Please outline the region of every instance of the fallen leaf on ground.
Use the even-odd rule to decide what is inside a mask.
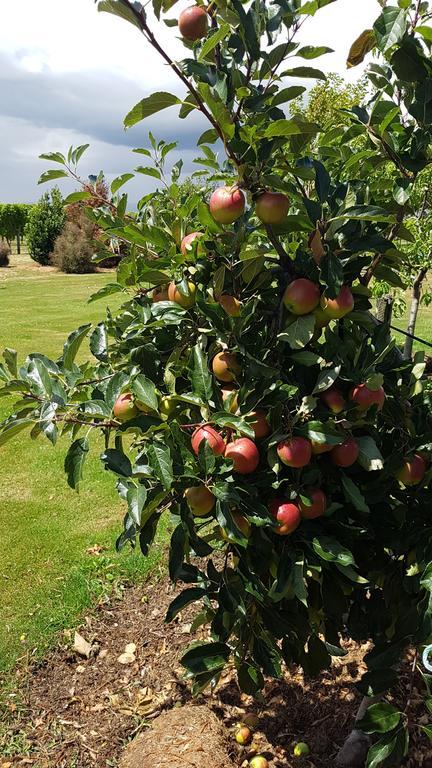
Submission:
[[[75,631],[74,636],[74,641],[73,650],[78,654],[87,658],[89,658],[92,649],[92,645],[81,635]]]

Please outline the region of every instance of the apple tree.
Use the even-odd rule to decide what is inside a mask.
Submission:
[[[135,150],[142,163],[135,172],[156,177],[161,191],[139,200],[137,213],[130,213],[124,187],[134,174],[122,174],[111,183],[111,198],[88,211],[106,240],[116,238],[129,246],[113,281],[91,298],[123,293],[124,305],[93,328],[86,324],[71,333],[58,360],[34,353],[18,366],[15,352],[6,349],[0,371],[3,395],[16,396],[14,413],[1,424],[0,444],[25,431],[56,443],[60,434],[71,441],[64,464],[70,486],[79,488],[94,432],[100,431],[106,441],[101,463],[114,477],[126,510],[118,547],[138,544],[146,555],[162,516],[171,513],[173,524],[169,558],[170,578],[185,585],[168,610],[168,621],[193,602],[200,606],[193,626],[207,625],[210,637],[188,648],[181,659],[196,693],[217,682],[227,662],[234,664],[242,690],[253,695],[263,687],[265,676],[280,677],[284,665],[301,665],[306,675],[316,675],[344,653],[343,636],[373,643],[360,689],[367,695],[381,694],[396,681],[398,661],[408,644],[425,645],[432,633],[431,417],[429,400],[422,390],[423,359],[403,360],[387,327],[371,316],[370,282],[375,277],[398,280],[411,187],[431,161],[432,73],[429,3],[386,3],[374,25],[356,38],[349,55],[352,66],[373,51],[368,99],[348,110],[348,119],[327,128],[289,111],[289,102],[302,94],[304,78],[326,80],[314,61],[330,49],[298,44],[297,31],[332,0],[278,0],[272,3],[219,0],[177,13],[173,0],[153,0],[153,11],[129,0],[100,0],[98,8],[130,22],[171,68],[181,84],[181,95],[159,91],[143,98],[124,119],[127,128],[160,111],[178,107],[180,120],[197,111],[209,123],[198,140],[200,169],[185,191],[179,181],[181,163],[166,171],[172,145],[150,138],[150,146]],[[375,766],[391,754],[396,763],[407,751],[407,718],[385,702],[365,716],[364,728],[380,734],[368,761]],[[79,181],[77,166],[86,146],[43,156],[56,165],[42,176],[47,181],[68,175]],[[186,57],[177,63],[159,42],[156,29],[160,20],[180,29]],[[66,201],[84,205],[95,193],[85,181]],[[78,364],[77,352],[88,338],[91,357]]]

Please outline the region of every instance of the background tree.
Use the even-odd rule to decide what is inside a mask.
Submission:
[[[210,123],[198,142],[207,185],[214,190],[207,201],[200,188],[174,208],[173,178],[155,206],[145,199],[138,219],[129,213],[124,186],[134,174],[122,174],[111,183],[111,200],[88,212],[105,235],[127,243],[130,252],[120,263],[116,280],[94,296],[124,293],[124,307],[92,329],[87,324],[71,333],[57,362],[35,353],[18,370],[15,355],[7,349],[0,371],[4,394],[17,393],[16,412],[1,425],[0,444],[26,429],[55,443],[60,433],[72,438],[64,466],[71,486],[79,486],[94,429],[106,437],[102,465],[116,477],[116,487],[127,508],[118,547],[138,543],[146,555],[162,515],[170,509],[174,522],[169,559],[170,578],[187,585],[168,609],[168,621],[193,602],[201,605],[194,625],[208,624],[209,640],[193,644],[181,658],[195,693],[217,683],[229,659],[234,663],[242,690],[256,694],[267,676],[280,676],[284,665],[300,664],[306,675],[316,675],[345,653],[340,635],[373,642],[360,688],[366,695],[381,694],[397,681],[397,664],[406,645],[427,643],[431,635],[432,543],[430,518],[432,429],[429,400],[421,392],[422,361],[403,361],[386,326],[377,325],[370,314],[370,282],[375,277],[400,282],[397,240],[405,240],[406,203],[420,172],[430,164],[430,48],[423,22],[429,17],[426,3],[385,5],[372,30],[364,31],[349,56],[357,62],[374,46],[379,58],[371,67],[373,93],[367,104],[351,107],[349,124],[339,123],[323,135],[318,124],[283,110],[300,92],[283,78],[326,77],[314,67],[290,67],[292,56],[314,59],[329,49],[299,45],[294,39],[303,21],[330,0],[290,0],[276,4],[218,0],[209,7],[195,6],[192,29],[181,14],[178,22],[189,53],[176,64],[158,42],[144,6],[124,0],[101,0],[98,7],[132,23],[172,68],[186,89],[183,98],[163,91],[144,97],[125,118],[126,128],[163,109],[178,105],[181,119],[197,109]],[[358,726],[377,736],[368,756],[369,766],[401,761],[407,752],[411,720],[386,701],[369,708]],[[42,180],[71,176],[76,183],[82,147],[44,157],[57,164]],[[93,360],[77,365],[77,352],[88,334]],[[174,5],[153,0],[157,19]],[[227,157],[220,163],[213,148],[219,139]],[[170,146],[151,141],[154,152],[169,154]],[[85,181],[82,193],[72,193],[85,201],[90,193]],[[380,167],[386,172],[383,185],[375,171]]]
[[[65,215],[62,196],[58,188],[53,188],[51,192],[46,192],[41,198],[38,203],[33,206],[29,214],[25,230],[28,247],[31,258],[42,265],[48,265],[50,262],[50,255],[53,250],[56,238],[60,233],[64,225],[65,219]]]
[[[323,132],[327,131],[336,126],[350,124],[349,110],[363,102],[367,94],[369,85],[366,76],[355,83],[349,83],[340,75],[336,73],[329,73],[325,82],[319,81],[304,95],[293,101],[290,110],[292,114],[300,114],[307,120],[318,124]]]

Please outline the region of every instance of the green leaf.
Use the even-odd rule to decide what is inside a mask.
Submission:
[[[384,762],[387,758],[391,756],[396,746],[397,736],[391,732],[382,737],[373,745],[369,749],[367,757],[366,768],[376,768]]]
[[[300,349],[306,346],[313,337],[315,329],[315,318],[313,314],[297,317],[291,324],[287,326],[283,332],[278,334],[278,338],[283,341],[288,343],[292,349]]]
[[[157,411],[159,406],[158,399],[155,386],[153,382],[142,374],[138,374],[131,382],[131,390],[137,400],[147,406],[152,410]]]
[[[74,361],[83,341],[88,334],[92,324],[89,323],[78,328],[69,335],[64,345],[62,360],[63,366],[66,370],[70,370],[72,368]]]
[[[354,506],[354,508],[361,512],[366,513],[370,511],[368,506],[363,495],[359,489],[351,479],[343,473],[341,477],[343,489],[346,500]]]
[[[314,537],[312,544],[314,550],[320,558],[328,562],[334,562],[342,566],[356,565],[351,552],[340,544],[337,540],[330,536],[322,536],[319,539]]]
[[[374,471],[383,469],[384,465],[383,458],[373,438],[369,436],[363,436],[356,438],[360,451],[358,461],[361,466],[368,471]]]
[[[357,687],[364,696],[372,697],[381,694],[385,692],[398,682],[398,674],[395,670],[391,669],[382,669],[370,671],[364,674],[357,686]]]
[[[432,27],[425,26],[421,25],[420,25],[416,27],[416,33],[420,34],[426,42],[431,43],[432,43]]]
[[[125,127],[130,127],[150,116],[169,107],[182,103],[178,97],[172,94],[165,92],[155,92],[150,96],[143,99],[128,113],[124,120]]]
[[[17,361],[17,351],[10,348],[6,348],[3,352],[2,356],[9,371],[14,378],[18,378]]]
[[[169,447],[159,441],[155,441],[146,448],[146,453],[149,463],[153,470],[156,476],[160,481],[166,490],[170,489],[174,479],[172,461]]]
[[[294,135],[313,135],[319,132],[320,128],[317,124],[308,122],[303,122],[295,118],[289,119],[291,120],[282,119],[271,122],[264,132],[263,135],[264,138],[287,137]]]
[[[42,184],[51,181],[64,177],[68,177],[68,173],[66,171],[58,170],[49,170],[44,172],[40,177],[37,184]]]
[[[303,86],[293,86],[280,90],[274,97],[272,101],[272,107],[280,105],[297,98],[303,94],[307,89]]]
[[[300,66],[284,71],[282,75],[284,77],[289,77],[312,78],[319,79],[324,81],[328,80],[326,76],[321,70],[315,68],[309,67]]]
[[[238,683],[242,692],[251,696],[255,696],[264,686],[264,679],[260,670],[256,667],[244,661],[238,668],[237,673]]]
[[[92,353],[99,361],[107,361],[108,335],[105,324],[102,322],[97,325],[90,336],[89,346]]]
[[[407,14],[405,10],[393,7],[386,7],[378,18],[373,27],[375,34],[377,46],[383,54],[395,44],[401,41],[407,27]]]
[[[89,452],[89,442],[85,436],[74,441],[69,448],[64,463],[64,468],[67,475],[67,480],[70,487],[74,489],[78,489],[80,481],[83,479],[83,468]]]
[[[88,303],[102,299],[110,295],[121,292],[124,292],[124,288],[120,284],[116,283],[108,283],[108,284],[99,289],[98,291],[92,294],[88,300]]]
[[[224,135],[228,139],[232,139],[235,132],[235,125],[230,112],[225,104],[215,90],[212,90],[208,84],[201,82],[198,87],[200,93],[220,127]]]
[[[64,205],[69,205],[74,203],[83,201],[91,199],[91,193],[84,191],[77,191],[72,193],[65,198],[63,202]]]
[[[322,257],[320,261],[320,270],[322,282],[327,286],[326,295],[330,298],[336,298],[340,292],[344,279],[343,266],[339,257],[331,251],[327,251]]]
[[[308,2],[304,3],[298,11],[299,14],[305,15],[314,16],[317,11],[322,8],[336,1],[334,0],[309,0]]]
[[[198,61],[203,61],[214,48],[226,37],[230,34],[231,28],[228,23],[224,23],[213,33],[208,36],[203,45],[198,57]]]
[[[329,368],[322,370],[318,377],[317,382],[313,391],[312,394],[320,393],[326,391],[332,386],[339,376],[341,368],[341,366],[337,366],[335,367]]]
[[[136,13],[134,13],[131,7],[123,0],[99,0],[98,7],[98,12],[106,12],[117,16],[129,22],[141,30],[141,26],[137,17]]]
[[[217,669],[225,665],[230,655],[230,649],[226,644],[218,642],[212,642],[208,643],[201,643],[197,644],[185,653],[181,659],[182,665],[191,673],[195,675]]]
[[[133,178],[134,178],[134,174],[130,173],[126,173],[114,179],[111,184],[111,193],[114,194],[126,183]]]
[[[117,449],[107,449],[101,456],[101,461],[103,462],[105,469],[110,471],[122,477],[132,477],[132,466],[128,457],[121,451]]]
[[[299,49],[294,53],[297,58],[299,56],[305,59],[310,60],[314,59],[328,53],[333,53],[334,49],[324,46],[312,46],[308,45],[303,47]]]
[[[135,172],[152,177],[156,178],[159,180],[162,178],[160,173],[156,168],[150,167],[138,166],[140,167],[135,168]]]
[[[203,599],[206,594],[206,589],[198,587],[194,587],[182,591],[171,603],[166,614],[165,622],[169,623],[186,607],[193,603]]]
[[[385,209],[374,206],[354,206],[346,209],[341,213],[329,220],[330,221],[335,221],[343,219],[350,220],[368,221],[375,222],[386,222],[393,223],[395,220],[395,216]]]
[[[340,444],[343,440],[339,431],[331,422],[310,421],[303,425],[299,432],[311,440],[320,444],[336,445]]]
[[[212,399],[213,393],[212,377],[209,371],[207,357],[198,343],[192,348],[189,366],[189,376],[192,386],[194,395],[195,394],[205,403]]]
[[[35,420],[24,418],[22,419],[13,419],[5,425],[0,433],[0,446],[4,445],[8,440],[12,438],[28,426],[32,426],[35,424]]]
[[[374,733],[386,733],[396,728],[400,721],[401,713],[393,706],[386,702],[379,702],[370,706],[367,710],[364,716],[357,724],[362,731],[369,734]]]

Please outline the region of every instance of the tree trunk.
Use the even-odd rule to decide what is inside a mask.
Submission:
[[[421,296],[422,285],[427,273],[427,268],[421,268],[419,271],[413,284],[412,295],[409,319],[407,327],[407,333],[414,334],[418,313]],[[412,359],[413,339],[407,335],[404,346],[404,359]]]
[[[17,254],[20,255],[21,251],[21,240],[20,233],[18,230],[16,238],[17,244]]]

